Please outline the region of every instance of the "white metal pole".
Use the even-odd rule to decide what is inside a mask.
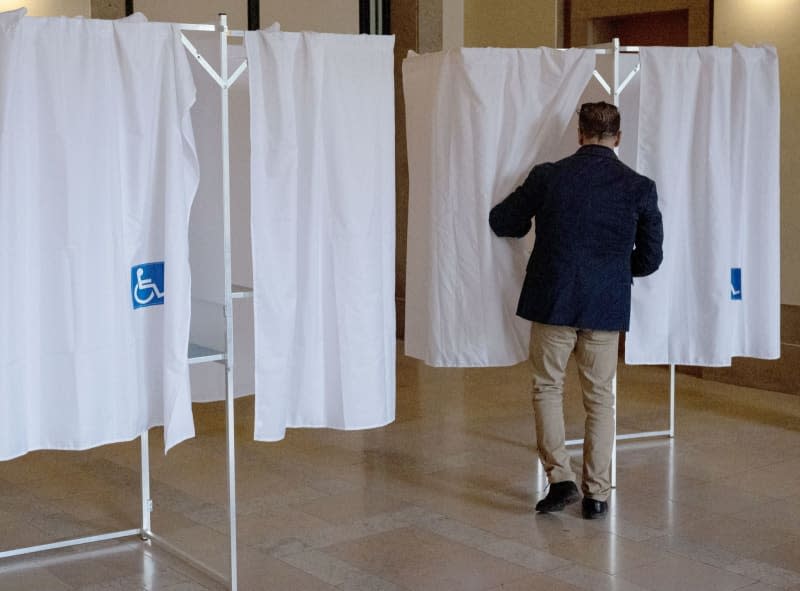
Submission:
[[[224,291],[225,295],[224,310],[226,330],[226,353],[225,360],[226,382],[226,428],[227,450],[227,477],[229,504],[230,586],[231,591],[238,591],[237,536],[236,495],[234,399],[233,369],[234,363],[232,279],[231,245],[230,196],[229,91],[228,66],[228,34],[227,15],[223,13],[219,14],[220,73],[223,83],[221,87],[221,126],[222,160],[223,223],[224,277]]]
[[[141,478],[142,528],[140,536],[143,540],[148,540],[152,528],[151,523],[152,502],[150,488],[149,442],[149,432],[145,431],[140,438],[140,445],[141,451],[140,455],[141,463]]]
[[[614,37],[613,42],[613,78],[612,82],[613,94],[613,104],[619,108],[619,65],[620,45],[619,38]]]
[[[617,393],[617,374],[615,372],[612,382],[613,406],[613,414],[614,436],[613,441],[611,467],[612,465],[611,482],[612,488],[616,487],[617,481],[617,402],[618,398]],[[615,37],[613,40],[613,66],[611,86],[613,91],[612,100],[614,105],[619,107],[619,39]],[[618,148],[615,148],[615,152],[618,152]]]
[[[616,487],[617,475],[617,426],[616,428],[617,420],[617,375],[615,371],[614,377],[612,378],[613,420],[613,435],[611,465],[611,486],[612,488]]]
[[[675,434],[675,391],[676,369],[676,365],[672,364],[670,366],[670,383],[669,387],[670,393],[670,411],[669,434],[669,438],[674,438]]]

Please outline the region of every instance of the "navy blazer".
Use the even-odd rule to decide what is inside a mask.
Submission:
[[[598,145],[584,145],[574,154],[557,162],[535,166],[523,184],[491,210],[489,222],[493,231],[500,237],[522,237],[530,231],[533,217],[536,222],[534,250],[530,258],[516,314],[535,322],[594,330],[627,331],[629,326],[632,277],[648,275],[657,270],[662,260],[663,230],[655,184],[652,180],[635,172],[619,160],[612,149]]]

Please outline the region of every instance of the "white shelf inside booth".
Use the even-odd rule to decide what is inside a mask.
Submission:
[[[232,299],[249,299],[253,298],[253,288],[244,286],[243,285],[233,284],[232,287]]]
[[[189,343],[188,352],[189,365],[211,362],[220,361],[225,361],[225,353],[220,351],[192,343]]]

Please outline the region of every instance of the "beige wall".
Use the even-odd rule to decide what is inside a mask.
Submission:
[[[800,29],[800,0],[716,0],[714,11],[714,44],[726,46],[738,42],[744,44],[768,43],[776,46],[780,62],[781,90],[781,179],[782,207],[781,212],[782,304],[800,305],[800,249],[797,244],[800,237],[800,153],[797,146],[800,141]]]
[[[277,21],[281,24],[281,29],[285,31],[311,31],[337,33],[359,33],[359,0],[260,0],[260,24],[263,28]]]
[[[297,31],[308,30],[338,33],[359,33],[359,0],[260,0],[260,23],[263,28],[275,22],[280,22],[283,31]],[[228,13],[228,23],[233,29],[247,29],[247,0],[134,0],[134,9],[145,14],[152,20],[172,22],[192,22],[205,23],[216,22],[218,13],[223,12]],[[116,18],[124,14],[124,0],[80,0],[93,5],[93,16],[103,18]]]
[[[35,16],[83,16],[87,17],[91,16],[91,0],[0,0],[0,12],[15,9],[24,6],[28,9],[28,15]]]
[[[125,4],[124,0],[91,0],[92,12],[92,18],[105,19],[113,19],[125,17]]]
[[[450,49],[464,46],[464,0],[442,0],[442,49]]]
[[[418,6],[419,14],[418,18],[419,26],[419,33],[418,37],[420,53],[426,53],[440,51],[443,49],[443,33],[445,24],[443,18],[443,0],[418,0]]]
[[[524,47],[553,46],[558,45],[556,17],[557,0],[464,0],[464,45],[470,47]]]
[[[134,0],[134,10],[143,13],[152,21],[194,23],[216,23],[218,19],[218,14],[224,11],[228,16],[228,25],[235,29],[247,29],[247,0]]]

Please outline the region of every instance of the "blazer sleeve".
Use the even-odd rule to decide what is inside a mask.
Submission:
[[[657,202],[657,193],[655,183],[649,179],[649,184],[641,203],[637,224],[634,247],[631,257],[631,268],[633,277],[643,277],[651,274],[658,269],[663,259],[662,247],[663,243],[663,232],[662,217]]]
[[[538,211],[546,190],[546,181],[552,165],[548,163],[534,167],[522,185],[520,186],[501,202],[492,208],[489,217],[490,227],[497,236],[519,238],[525,236],[530,230],[532,226],[532,219]]]

